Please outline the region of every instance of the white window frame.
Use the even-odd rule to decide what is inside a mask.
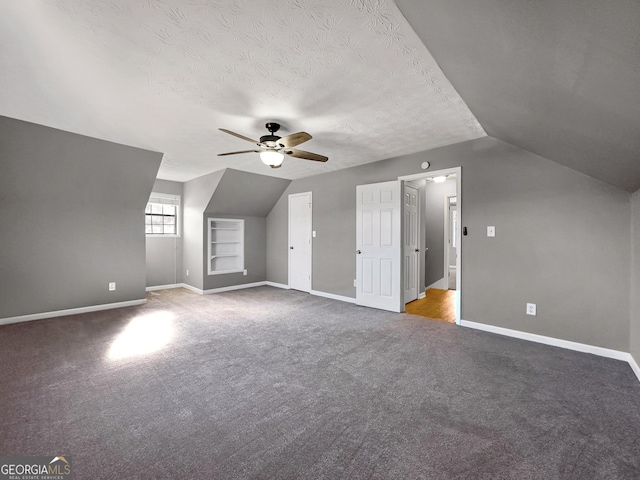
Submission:
[[[180,227],[181,219],[181,211],[180,207],[181,199],[180,195],[171,194],[155,192],[152,192],[147,203],[147,207],[149,204],[162,205],[176,205],[175,226],[176,226],[175,233],[146,233],[146,220],[145,223],[145,233],[146,237],[168,238],[179,237],[181,236],[181,231]],[[145,220],[147,215],[145,206]]]

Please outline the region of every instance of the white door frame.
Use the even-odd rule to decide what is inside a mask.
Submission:
[[[456,324],[460,325],[461,319],[461,287],[462,271],[461,267],[462,249],[462,243],[461,239],[463,227],[461,222],[462,216],[462,205],[463,201],[462,194],[462,167],[451,168],[397,177],[399,180],[404,181],[420,180],[430,177],[455,174],[456,178],[457,213],[458,219],[457,241],[458,249],[456,261]]]
[[[288,273],[287,286],[291,289],[291,269],[292,265],[290,248],[291,244],[291,227],[290,214],[291,208],[290,206],[292,198],[309,195],[311,221],[310,224],[310,237],[312,237],[313,224],[312,191],[302,192],[294,194],[289,194],[288,199],[288,240],[287,244],[288,262]],[[310,277],[309,284],[309,293],[311,293],[313,281],[312,270],[313,248],[313,239],[311,239],[309,246],[310,251],[309,260],[309,265],[308,265]]]
[[[454,194],[446,194],[444,198],[444,243],[445,249],[444,268],[445,276],[447,280],[447,287],[448,289],[449,270],[450,248],[451,250],[450,235],[451,231],[450,212],[450,199],[457,197],[457,192]],[[457,270],[457,254],[456,256],[456,272]],[[456,201],[456,209],[457,207],[457,199]]]

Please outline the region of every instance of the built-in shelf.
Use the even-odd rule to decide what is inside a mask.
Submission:
[[[209,260],[208,273],[210,275],[241,272],[244,270],[244,220],[237,219],[208,218],[208,256]]]

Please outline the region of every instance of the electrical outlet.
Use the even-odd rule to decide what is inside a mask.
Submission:
[[[187,269],[186,272],[186,276],[189,276],[189,269]]]
[[[245,270],[247,269],[243,270],[243,275],[245,275],[246,277],[247,273],[247,270]]]
[[[353,286],[356,287],[357,287],[357,281],[355,278],[353,281]]]
[[[537,309],[536,304],[528,303],[526,305],[526,314],[535,316],[537,311]]]
[[[115,291],[116,289],[116,282],[110,282],[108,285],[109,292],[110,291]]]

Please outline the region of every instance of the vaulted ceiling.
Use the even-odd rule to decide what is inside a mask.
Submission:
[[[489,135],[632,192],[640,188],[640,1],[632,0],[396,0],[398,6],[451,82]]]
[[[364,0],[220,0],[25,0],[0,3],[0,114],[95,137],[166,153],[158,177],[182,182],[224,167],[292,179],[473,139],[488,134],[629,191],[640,188],[640,2],[633,0]],[[326,164],[288,158],[281,169],[268,169],[254,153],[218,158],[217,153],[253,148],[247,142],[218,131],[223,127],[253,138],[267,133],[263,125],[269,120],[282,123],[281,135],[305,129],[315,137],[300,147],[330,157]]]
[[[165,153],[158,178],[183,181],[226,167],[292,179],[485,136],[483,130],[391,0],[284,0],[273,2],[258,0],[22,0],[0,3],[0,114]],[[326,164],[287,157],[281,169],[269,169],[253,153],[219,158],[218,153],[251,149],[253,145],[217,130],[222,127],[255,139],[268,133],[264,126],[269,120],[282,124],[280,135],[307,130],[314,138],[299,148],[330,157]]]

